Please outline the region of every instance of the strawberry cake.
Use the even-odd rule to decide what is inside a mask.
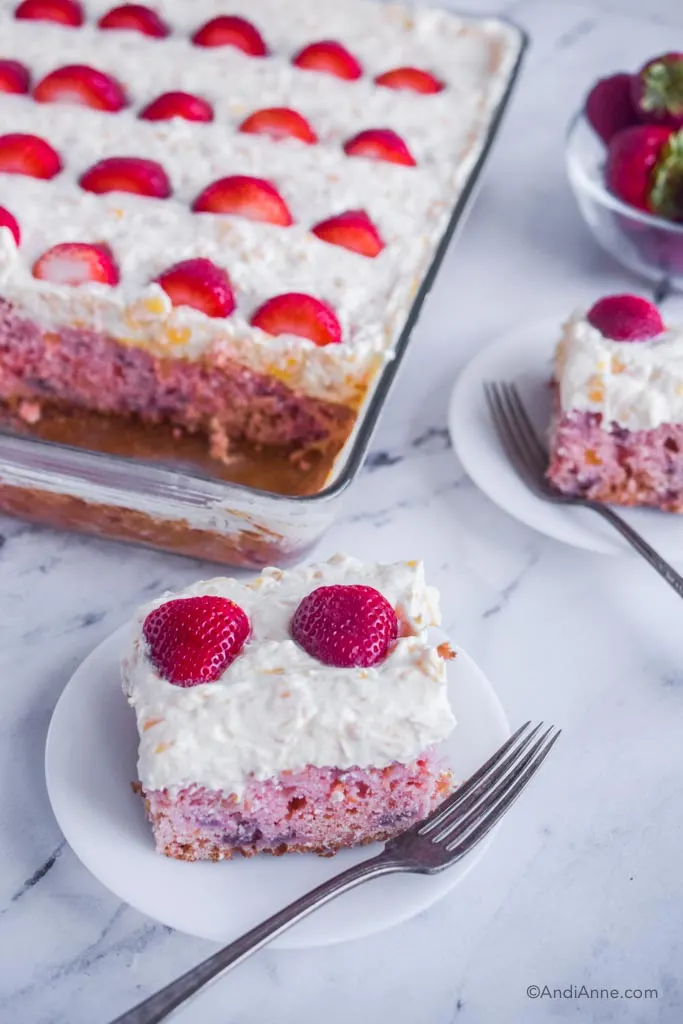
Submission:
[[[633,294],[604,297],[586,313],[575,314],[567,323],[557,349],[555,377],[557,396],[557,409],[551,432],[551,461],[548,478],[563,493],[608,503],[650,506],[667,511],[683,512],[683,330],[666,326],[656,306]]]
[[[123,659],[123,688],[136,714],[139,737],[138,783],[160,854],[184,860],[222,860],[239,854],[307,852],[329,855],[344,847],[389,838],[426,816],[452,789],[451,774],[436,750],[456,724],[447,698],[446,662],[455,656],[447,645],[434,646],[427,636],[428,627],[439,622],[438,593],[426,585],[421,563],[366,564],[342,554],[327,561],[286,572],[270,567],[250,582],[220,577],[159,598],[139,611],[130,648]]]
[[[291,453],[337,451],[348,436],[364,397],[394,348],[459,197],[467,185],[519,54],[518,32],[497,21],[470,21],[441,10],[411,9],[352,0],[230,0],[157,0],[153,7],[102,0],[0,0],[0,400],[31,424],[53,409],[165,425],[200,436],[221,459],[234,441]]]

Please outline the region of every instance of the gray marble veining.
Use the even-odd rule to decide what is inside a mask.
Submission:
[[[590,556],[538,536],[497,509],[469,482],[451,451],[444,425],[450,385],[466,359],[501,330],[526,318],[561,314],[609,289],[646,289],[595,248],[573,206],[563,172],[562,140],[567,120],[592,79],[607,69],[635,66],[654,52],[682,47],[683,11],[678,0],[605,0],[581,6],[545,0],[469,0],[469,9],[505,10],[528,28],[534,40],[517,98],[502,130],[477,203],[431,294],[363,475],[319,554],[343,550],[368,558],[422,557],[443,595],[446,627],[489,673],[513,722],[540,716],[564,726],[564,739],[531,791],[515,808],[483,862],[446,900],[408,924],[366,940],[327,949],[260,954],[178,1016],[179,1024],[264,1024],[271,1021],[371,1024],[525,1024],[560,1021],[672,1024],[683,1018],[683,926],[678,895],[683,829],[680,812],[683,706],[681,606],[674,594],[641,561]],[[89,875],[65,844],[50,811],[43,778],[43,746],[52,708],[77,663],[152,593],[213,573],[211,566],[34,528],[0,520],[0,1020],[4,1024],[102,1024],[207,954],[211,947],[156,924],[122,904]],[[528,986],[579,987],[656,989],[657,1000],[529,999]],[[668,297],[663,308],[681,313],[683,301]]]

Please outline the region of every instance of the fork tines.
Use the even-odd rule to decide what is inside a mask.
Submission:
[[[540,441],[528,415],[515,385],[504,382],[489,382],[484,384],[486,402],[497,434],[511,462],[518,472],[534,490],[543,492],[545,497],[550,488],[545,479],[545,475],[548,464],[548,454]]]
[[[444,844],[445,849],[455,857],[478,842],[498,821],[532,778],[559,737],[560,731],[551,726],[541,733],[543,722],[533,726],[528,721],[517,730],[503,746],[462,786],[415,830],[417,835],[428,839],[434,844]]]

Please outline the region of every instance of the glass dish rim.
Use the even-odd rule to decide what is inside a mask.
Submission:
[[[493,23],[509,27],[517,37],[516,56],[488,126],[482,147],[469,173],[465,186],[457,199],[428,269],[421,282],[390,359],[379,374],[365,408],[360,410],[355,435],[350,437],[348,453],[341,452],[338,457],[345,460],[337,476],[320,490],[310,495],[287,495],[226,480],[222,480],[132,458],[19,435],[0,429],[0,468],[8,451],[19,460],[22,454],[35,453],[40,462],[53,456],[54,465],[40,467],[47,479],[50,471],[59,476],[99,477],[98,482],[110,487],[119,486],[110,477],[130,476],[126,490],[170,496],[182,481],[186,497],[192,495],[236,503],[240,497],[245,501],[306,506],[330,502],[342,494],[351,484],[362,466],[393,384],[401,365],[414,327],[440,267],[449,244],[465,213],[499,130],[518,80],[530,40],[528,32],[513,19],[504,14],[486,15],[448,8],[449,12],[478,24]]]

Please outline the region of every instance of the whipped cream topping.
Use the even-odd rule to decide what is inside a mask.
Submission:
[[[613,423],[631,430],[653,429],[665,423],[683,423],[683,330],[679,328],[669,329],[657,338],[633,342],[613,341],[606,338],[585,319],[585,313],[576,312],[567,323],[557,349],[555,377],[558,382],[561,407],[564,412],[575,410],[601,413],[601,427],[608,431]]]
[[[140,740],[138,774],[145,790],[170,789],[194,784],[240,796],[248,779],[263,780],[310,765],[321,767],[384,767],[396,761],[409,763],[427,748],[445,739],[456,723],[447,698],[445,662],[427,636],[427,628],[440,622],[438,592],[426,585],[421,562],[366,565],[346,555],[336,555],[327,562],[284,571],[269,567],[249,583],[225,577],[200,582],[176,594],[166,594],[141,609],[135,620],[131,646],[123,661],[123,688],[136,714]],[[162,678],[150,660],[141,625],[151,610],[170,599],[208,594],[222,596],[238,603],[251,619],[252,633],[242,652],[217,681],[188,688],[177,687]],[[400,637],[386,659],[374,667],[353,669],[325,666],[306,653],[289,636],[290,619],[302,598],[319,586],[336,584],[362,584],[374,586],[390,601],[409,635]]]
[[[44,136],[61,154],[65,170],[50,182],[1,174],[2,201],[20,221],[23,242],[18,252],[8,231],[0,231],[0,294],[47,328],[70,322],[110,334],[123,342],[176,358],[232,359],[259,372],[272,373],[302,393],[356,405],[366,384],[391,352],[456,200],[480,151],[491,116],[505,86],[520,43],[516,33],[497,21],[471,22],[445,11],[406,8],[362,2],[254,0],[231,3],[229,10],[257,24],[272,55],[254,59],[231,47],[210,49],[192,46],[188,38],[199,25],[226,10],[221,0],[163,0],[154,5],[174,30],[167,40],[150,39],[134,32],[98,30],[94,22],[112,4],[107,0],[86,3],[87,24],[78,29],[13,18],[14,1],[1,0],[0,31],[4,53],[27,63],[35,80],[63,64],[86,63],[115,76],[126,88],[131,106],[114,115],[78,106],[34,103],[30,98],[0,94],[0,133],[23,131]],[[205,185],[231,173],[271,179],[289,205],[296,224],[283,228],[230,216],[192,215],[189,205]],[[320,348],[297,336],[272,337],[249,325],[250,314],[264,300],[283,291],[305,291],[332,304],[342,325],[344,344]],[[173,262],[200,256],[226,267],[236,289],[237,311],[226,320],[214,320],[186,306],[173,310],[164,292],[150,281]],[[46,248],[63,241],[108,241],[122,273],[119,287],[51,285],[32,278],[32,263]],[[159,160],[172,181],[173,197],[164,201],[118,193],[97,197],[78,188],[78,176],[99,159],[117,154]],[[388,245],[374,260],[316,239],[309,229],[319,220],[356,207],[367,210]],[[317,146],[238,133],[238,124],[249,112],[265,106],[292,106],[308,118],[321,139]],[[351,83],[293,66],[290,57],[306,43],[335,37],[359,57],[367,73]],[[391,127],[403,137],[419,162],[415,168],[345,156],[342,141],[368,127]],[[198,93],[215,105],[215,123],[139,121],[138,110],[161,93],[175,88]],[[448,84],[442,93],[426,96],[377,87],[373,75],[404,63],[429,68]]]
[[[449,78],[448,89],[428,97],[429,118],[425,120],[425,96],[378,87],[372,81],[373,68],[368,68],[368,76],[352,82],[291,66],[290,58],[299,46],[297,42],[265,58],[253,58],[234,48],[197,48],[188,37],[173,37],[160,41],[134,33],[98,30],[93,24],[68,32],[53,23],[41,23],[12,20],[2,28],[5,51],[20,54],[36,80],[66,64],[89,64],[117,79],[124,87],[130,104],[126,121],[163,92],[180,89],[201,95],[214,106],[216,139],[224,138],[226,123],[233,132],[248,113],[266,106],[292,106],[309,119],[322,143],[338,149],[347,138],[366,127],[389,127],[405,137],[419,162],[440,164],[441,173],[450,177],[454,169],[448,163],[459,157],[486,87],[492,56],[484,45],[474,46],[458,20],[440,14],[449,44],[448,58],[439,62]],[[396,54],[396,64],[417,63],[423,56],[428,68],[435,67],[434,56],[405,32],[403,46]],[[210,123],[206,131],[194,124],[198,139],[212,132]],[[377,71],[393,67],[384,54]],[[397,34],[384,28],[382,35],[389,40]],[[312,39],[302,29],[297,41]],[[439,41],[439,53],[443,56],[444,40]],[[259,2],[252,10],[269,6]],[[244,14],[253,21],[253,12]],[[232,83],[226,91],[226,78]]]

